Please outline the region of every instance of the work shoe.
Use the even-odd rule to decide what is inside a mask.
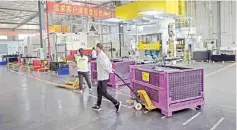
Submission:
[[[116,108],[116,112],[119,112],[121,107],[122,103],[120,100],[115,106]]]
[[[99,107],[101,106],[96,105],[91,108],[94,110],[99,111],[103,110]]]

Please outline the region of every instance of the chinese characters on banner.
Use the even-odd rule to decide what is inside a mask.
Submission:
[[[58,14],[68,14],[72,15],[87,16],[97,18],[101,18],[105,19],[107,18],[111,18],[116,17],[113,15],[115,15],[114,11],[110,10],[95,8],[82,6],[66,4],[62,3],[58,3],[49,1],[48,3],[47,1],[48,11],[49,12],[54,12]]]

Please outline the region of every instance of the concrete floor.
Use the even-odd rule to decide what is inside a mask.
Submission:
[[[82,95],[81,95],[74,91],[74,92],[54,87],[54,83],[60,83],[70,78],[66,77],[59,77],[54,74],[18,72],[9,71],[4,67],[0,66],[0,130],[136,130],[215,130],[236,130],[236,83],[236,66],[229,63],[221,64],[223,63],[193,63],[192,67],[204,68],[205,72],[205,98],[206,106],[200,111],[189,109],[174,113],[172,117],[166,118],[158,111],[154,111],[146,113],[136,111],[132,108],[130,108],[126,102],[129,92],[125,86],[118,89],[117,91],[109,88],[109,92],[118,99],[124,102],[120,113],[116,114],[114,107],[112,104],[105,100],[102,104],[103,111],[99,112],[96,112],[91,109],[92,105],[96,102],[96,90],[94,87],[91,95],[87,91]]]

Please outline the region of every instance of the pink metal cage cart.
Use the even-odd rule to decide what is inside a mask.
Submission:
[[[135,64],[135,61],[125,60],[115,60],[117,61],[112,61],[112,65],[113,69],[117,72],[126,83],[130,83],[130,70],[129,66]],[[113,87],[111,88],[119,88],[117,87],[125,84],[113,73],[110,74],[110,78],[108,84],[109,85]],[[92,83],[94,83],[98,80],[97,79],[96,61],[92,61],[91,64],[91,77]]]
[[[130,67],[130,83],[131,87],[135,90],[145,90],[150,98],[154,106],[160,109],[163,115],[167,116],[171,116],[174,111],[182,110],[182,109],[198,107],[201,108],[204,106],[204,84],[203,82],[204,78],[203,73],[203,69],[184,68],[180,67],[168,66],[159,66],[165,68],[171,68],[167,71],[160,71],[154,70],[155,64],[151,65],[135,65]]]

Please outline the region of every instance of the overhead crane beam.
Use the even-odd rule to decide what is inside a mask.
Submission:
[[[7,10],[18,11],[31,12],[36,12],[38,11],[32,10],[27,10],[23,9],[11,8],[0,7],[0,10]]]
[[[0,22],[0,24],[17,24],[17,25],[22,23],[9,22]],[[32,23],[28,23],[28,24],[25,25],[38,25],[40,24]]]

